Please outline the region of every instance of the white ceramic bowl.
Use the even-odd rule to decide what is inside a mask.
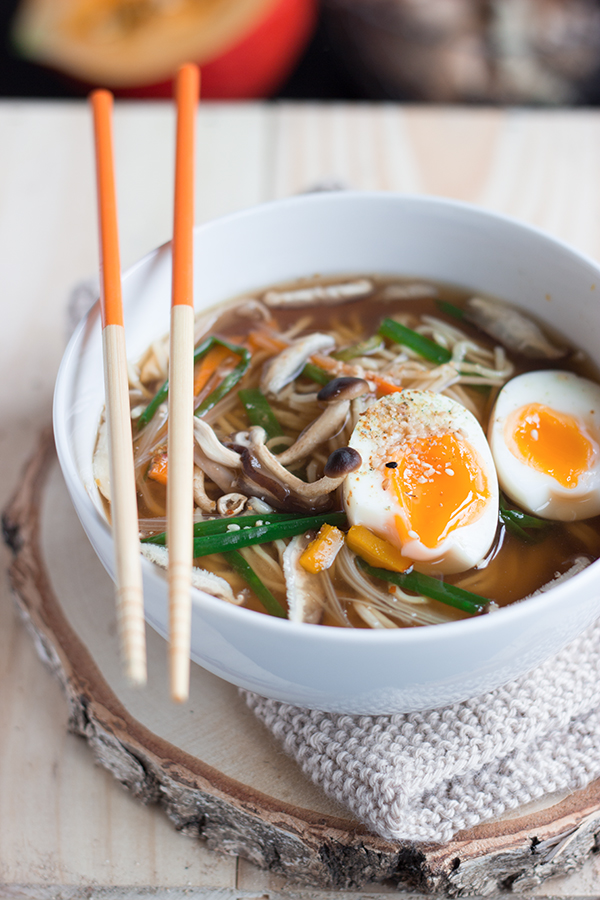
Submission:
[[[535,313],[600,362],[600,266],[541,231],[468,205],[438,199],[385,194],[344,192],[303,196],[247,210],[198,228],[195,235],[196,306],[198,310],[246,291],[304,275],[364,272],[413,275],[453,283],[501,297]],[[541,596],[482,617],[440,625],[393,631],[350,630],[292,623],[235,607],[194,590],[192,633],[192,659],[233,684],[300,706],[360,714],[402,712],[437,707],[487,691],[536,666],[581,632],[600,612],[600,561],[572,579]],[[59,458],[69,492],[90,541],[111,577],[114,571],[112,542],[93,480],[91,462],[97,426],[104,401],[99,311],[97,305],[74,334],[65,354],[55,387],[54,426]],[[138,358],[150,341],[169,330],[171,248],[167,245],[151,253],[124,275],[124,303],[129,358]],[[147,620],[162,636],[167,634],[166,583],[162,572],[143,560]]]

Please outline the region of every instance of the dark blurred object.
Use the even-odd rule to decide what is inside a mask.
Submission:
[[[341,100],[350,101],[368,99],[353,72],[339,52],[340,48],[335,35],[328,26],[326,11],[321,5],[315,31],[311,40],[300,60],[288,79],[279,89],[273,99],[329,101]]]
[[[10,30],[12,43],[21,56],[63,76],[73,92],[83,93],[95,86],[110,87],[118,97],[171,97],[172,78],[180,64],[186,61],[198,62],[202,69],[202,96],[206,99],[249,99],[269,96],[286,80],[308,43],[315,27],[318,0],[20,0]]]
[[[72,96],[72,92],[62,81],[58,76],[19,58],[13,52],[8,35],[18,0],[4,0],[0,4],[0,96],[7,97],[63,98]]]
[[[328,26],[338,52],[356,79],[364,96],[372,98],[437,102],[468,102],[566,104],[598,101],[600,68],[600,4],[595,0],[324,0]]]

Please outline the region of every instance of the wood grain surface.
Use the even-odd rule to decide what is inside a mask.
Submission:
[[[370,833],[344,809],[329,801],[282,752],[259,722],[249,715],[237,690],[192,664],[189,703],[175,708],[169,699],[166,642],[151,632],[148,643],[149,689],[133,690],[120,665],[116,646],[117,624],[111,582],[89,544],[74,511],[52,451],[51,435],[47,429],[25,470],[15,496],[3,513],[3,532],[15,556],[9,572],[19,610],[47,667],[61,684],[68,705],[70,731],[85,738],[96,760],[142,803],[161,805],[179,832],[202,840],[208,848],[246,859],[273,873],[312,887],[354,889],[381,883],[451,896],[488,895],[507,886],[529,887],[577,866],[596,848],[596,835],[600,828],[600,780],[580,792],[547,801],[462,833],[444,845],[385,841]]]
[[[600,115],[586,111],[509,111],[363,106],[205,105],[199,119],[197,209],[197,221],[334,180],[353,187],[430,192],[474,201],[538,224],[596,257],[600,256]],[[345,892],[300,890],[280,875],[265,873],[246,861],[217,854],[177,833],[159,807],[145,807],[130,797],[107,772],[94,766],[86,742],[67,732],[67,708],[59,687],[39,662],[31,642],[17,618],[5,582],[0,603],[0,729],[0,879],[2,896],[74,897],[93,896],[184,896],[190,889],[204,897],[345,896]],[[0,504],[6,505],[41,426],[49,421],[52,387],[67,332],[66,304],[72,287],[97,270],[91,126],[83,103],[2,103],[0,107],[0,266],[5,326],[0,330],[2,375],[0,449],[4,472],[0,492]],[[170,236],[174,117],[168,105],[122,104],[115,113],[115,132],[124,266]],[[597,892],[598,868],[594,856],[571,876],[548,880],[541,886],[514,881],[513,890],[526,890],[530,896],[591,896]],[[359,893],[371,895],[396,891],[395,885],[373,886]],[[568,835],[547,853],[568,851]]]

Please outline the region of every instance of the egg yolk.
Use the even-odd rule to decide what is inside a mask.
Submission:
[[[490,496],[487,480],[479,464],[474,450],[462,439],[450,433],[413,440],[407,446],[403,445],[395,457],[398,465],[386,472],[402,509],[395,522],[401,545],[416,540],[433,550],[452,532],[475,520],[482,512]]]
[[[577,486],[579,477],[588,469],[594,452],[594,445],[582,432],[581,423],[573,416],[557,411],[538,403],[531,403],[515,411],[507,420],[508,446],[512,453],[520,460],[538,471],[551,476],[564,488],[573,488]]]

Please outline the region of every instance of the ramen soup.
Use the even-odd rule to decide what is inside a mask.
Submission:
[[[197,317],[195,358],[194,585],[222,600],[295,621],[345,627],[395,628],[428,625],[489,612],[529,596],[576,573],[600,556],[600,387],[588,359],[540,325],[507,304],[437,284],[370,276],[332,279],[306,279],[231,301]],[[154,343],[129,372],[142,549],[148,559],[167,566],[166,525],[168,394],[168,339]],[[95,479],[110,508],[105,426],[101,423],[94,460]]]

